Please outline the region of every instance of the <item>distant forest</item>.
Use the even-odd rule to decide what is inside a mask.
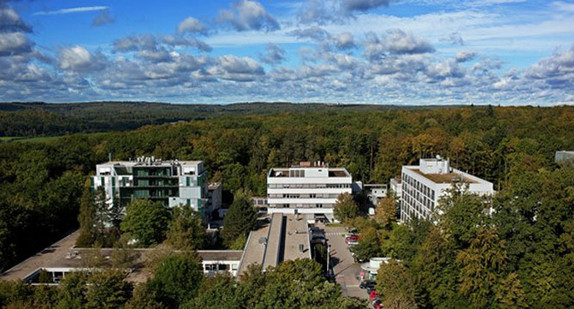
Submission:
[[[53,104],[40,102],[28,103],[0,103],[0,136],[8,136],[29,137],[78,133],[106,132],[132,130],[145,125],[160,124],[182,121],[201,120],[226,115],[264,115],[280,113],[324,111],[339,111],[350,110],[361,111],[395,109],[399,107],[387,105],[355,105],[321,104],[267,103],[242,103],[225,105],[207,104],[203,105],[195,104],[177,104],[138,102],[97,102]]]
[[[74,133],[49,142],[0,142],[0,269],[4,269],[49,244],[77,226],[77,217],[82,190],[89,174],[94,172],[96,164],[107,160],[110,152],[117,161],[146,155],[164,159],[204,160],[211,181],[222,181],[225,190],[231,193],[244,189],[254,195],[264,195],[266,191],[266,173],[270,167],[285,166],[301,161],[324,161],[333,166],[345,166],[355,179],[368,183],[387,183],[391,177],[399,176],[401,165],[415,163],[419,158],[439,155],[450,158],[453,166],[493,182],[496,190],[503,190],[508,200],[499,205],[509,211],[506,218],[515,218],[501,228],[501,237],[508,245],[510,258],[508,268],[517,272],[531,306],[542,307],[541,299],[560,308],[571,299],[558,299],[567,292],[554,287],[567,289],[572,272],[564,265],[562,277],[553,277],[555,259],[573,267],[571,241],[574,222],[573,179],[554,162],[555,150],[574,150],[574,107],[467,107],[402,109],[392,108],[281,104],[251,104],[223,106],[193,106],[184,114],[185,106],[174,105],[123,103],[95,104],[40,105],[46,108],[23,108],[26,104],[2,105],[2,133],[7,135],[48,134],[118,130],[128,131],[96,134]],[[540,283],[536,276],[542,267],[552,282]],[[190,119],[196,120],[156,125],[159,119],[175,120]],[[541,205],[550,207],[547,216]],[[129,131],[131,125],[144,127]]]

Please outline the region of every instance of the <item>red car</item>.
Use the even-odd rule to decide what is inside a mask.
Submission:
[[[357,243],[359,240],[359,236],[351,236],[347,238],[346,237],[345,241],[347,244],[352,243]]]
[[[379,297],[378,293],[376,291],[372,291],[369,296],[369,300],[371,300],[377,297]]]

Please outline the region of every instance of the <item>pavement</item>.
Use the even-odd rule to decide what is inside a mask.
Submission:
[[[331,247],[331,260],[334,265],[333,270],[336,280],[340,285],[344,296],[355,297],[362,299],[369,299],[366,290],[359,288],[359,283],[358,276],[360,272],[360,264],[356,264],[345,242],[344,236],[346,233],[345,227],[332,227],[326,226],[324,229],[329,243]]]

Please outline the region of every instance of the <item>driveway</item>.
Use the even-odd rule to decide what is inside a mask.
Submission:
[[[331,260],[334,266],[333,270],[336,280],[341,286],[343,295],[351,297],[357,297],[363,299],[369,299],[366,290],[360,289],[359,286],[359,281],[357,278],[360,272],[360,265],[355,263],[350,251],[345,243],[344,236],[346,233],[345,227],[327,227],[324,228],[326,236],[331,247]]]

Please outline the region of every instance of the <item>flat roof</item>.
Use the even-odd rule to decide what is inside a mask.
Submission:
[[[76,248],[75,244],[80,232],[76,231],[67,236],[41,251],[4,272],[0,276],[0,280],[13,280],[24,279],[39,269],[44,268],[65,268],[76,269],[88,267],[87,262],[89,253],[98,249],[84,248]],[[128,275],[127,280],[134,282],[141,282],[146,280],[151,273],[143,268],[143,262],[147,259],[147,255],[156,249],[145,249],[129,249],[137,256],[132,266],[136,269]],[[243,250],[198,250],[197,252],[203,261],[240,261],[243,254]],[[101,248],[100,252],[107,262],[115,249],[111,248]]]
[[[328,171],[327,175],[329,178],[334,177],[351,177],[350,173],[345,169],[347,168],[337,167],[292,167],[290,168],[271,168],[268,173],[268,177],[279,178],[310,178],[306,173],[304,177],[291,177],[289,171],[312,170],[326,170]]]
[[[470,175],[460,172],[454,172],[442,174],[437,174],[425,173],[421,172],[419,168],[411,168],[411,170],[424,177],[436,183],[474,183],[478,183],[477,181],[468,177]],[[462,182],[461,180],[462,177]]]

